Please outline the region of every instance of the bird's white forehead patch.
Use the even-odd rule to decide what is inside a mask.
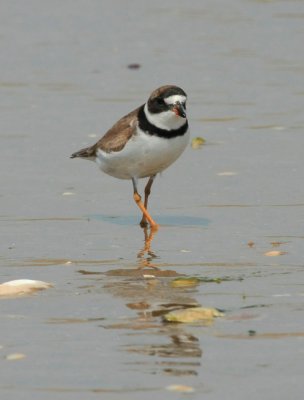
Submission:
[[[171,96],[170,96],[164,99],[165,103],[169,105],[174,104],[178,102],[183,103],[186,101],[186,97],[182,95],[173,95]]]

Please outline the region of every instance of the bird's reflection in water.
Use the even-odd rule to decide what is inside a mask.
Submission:
[[[157,232],[157,230],[146,227],[143,228],[144,236],[144,244],[143,248],[139,251],[137,255],[139,266],[141,268],[149,267],[152,268],[156,269],[157,268],[155,264],[154,265],[153,260],[157,258],[157,255],[153,252],[151,248],[152,242]]]
[[[172,269],[160,268],[166,264],[154,261],[159,258],[152,249],[152,241],[158,233],[154,230],[143,228],[144,244],[137,255],[137,266],[110,270],[106,272],[107,278],[102,289],[109,292],[114,297],[124,299],[125,306],[134,313],[131,315],[127,312],[128,317],[121,318],[103,326],[108,329],[128,330],[129,334],[123,337],[134,339],[127,339],[121,347],[122,350],[134,355],[128,362],[136,371],[148,367],[148,371],[154,374],[159,372],[174,376],[197,375],[203,352],[199,340],[195,335],[196,329],[183,324],[164,322],[163,316],[169,312],[175,310],[198,306],[199,305],[193,296],[196,291],[195,287],[177,287],[172,284],[173,280],[183,275]],[[143,356],[150,358],[143,360]]]

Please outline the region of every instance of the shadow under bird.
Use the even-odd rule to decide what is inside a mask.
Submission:
[[[105,134],[99,141],[92,146],[80,150],[72,154],[71,158],[80,158],[95,161],[103,172],[120,179],[128,179],[132,180],[134,193],[133,198],[143,214],[140,224],[143,228],[150,224],[151,230],[159,227],[147,210],[150,192],[155,176],[171,165],[184,151],[189,141],[189,132],[186,114],[186,104],[187,96],[183,89],[174,85],[165,85],[153,91],[147,102],[120,119]],[[140,178],[149,178],[145,188],[145,198],[143,203],[137,189],[137,183]]]

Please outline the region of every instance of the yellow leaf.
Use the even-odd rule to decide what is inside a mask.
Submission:
[[[171,282],[171,286],[175,288],[182,287],[192,287],[198,285],[200,282],[201,281],[197,278],[179,278],[172,281]]]
[[[196,307],[190,308],[182,310],[176,310],[168,313],[164,315],[164,320],[168,322],[192,323],[206,321],[212,321],[216,317],[224,316],[224,314],[216,309],[213,308]]]
[[[206,140],[201,137],[197,137],[193,139],[192,138],[191,145],[192,149],[196,149],[200,148],[203,144],[205,144]]]

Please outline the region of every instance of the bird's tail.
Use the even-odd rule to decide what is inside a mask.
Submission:
[[[80,150],[74,153],[69,157],[72,158],[77,158],[77,157],[90,159],[94,157],[95,155],[95,149],[91,148],[93,147],[89,147]]]

